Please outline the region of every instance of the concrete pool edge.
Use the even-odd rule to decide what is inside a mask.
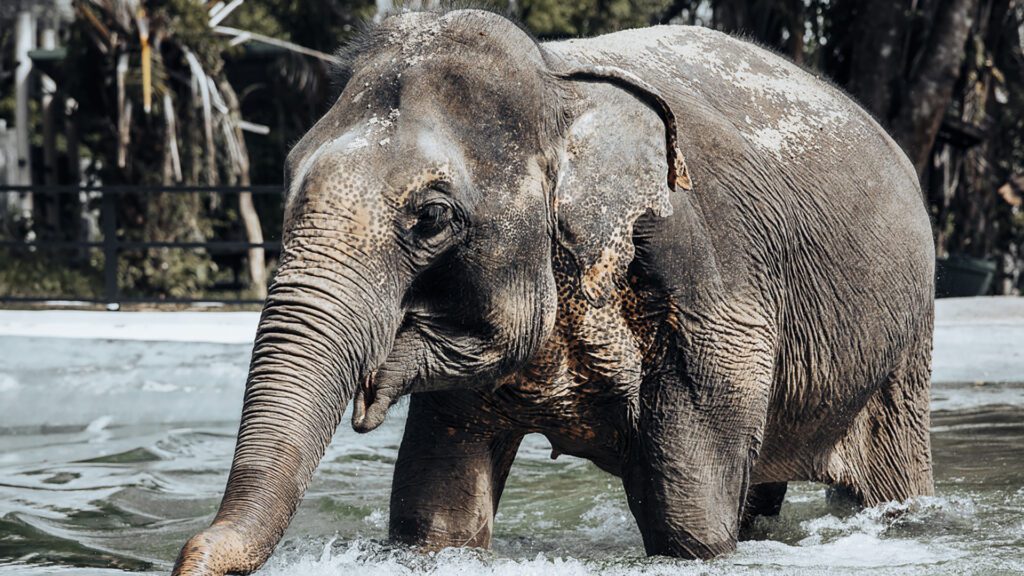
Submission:
[[[183,342],[252,345],[260,312],[184,311],[167,312],[149,311],[118,312],[53,310],[0,310],[0,337],[141,341],[148,342]],[[947,298],[936,301],[936,324],[933,360],[934,374],[933,382],[937,384],[976,382],[1024,383],[1024,298],[1014,297]]]
[[[117,340],[238,344],[253,344],[260,312],[152,311],[115,311],[29,310],[0,310],[0,337],[10,336],[104,340]]]

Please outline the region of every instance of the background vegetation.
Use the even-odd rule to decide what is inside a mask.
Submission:
[[[1024,260],[1024,33],[1024,0],[498,0],[484,4],[515,17],[541,39],[587,36],[633,27],[668,23],[708,26],[750,38],[833,80],[861,102],[905,149],[921,176],[932,214],[939,253],[983,258],[997,264],[996,293],[1017,293]],[[333,95],[326,56],[345,44],[362,24],[394,8],[391,2],[359,0],[246,0],[240,3],[194,0],[74,0],[74,17],[58,26],[68,54],[60,71],[59,96],[73,103],[59,119],[63,126],[77,125],[76,147],[64,129],[56,138],[63,162],[37,181],[183,185],[279,183],[286,151],[329,106]],[[118,206],[121,238],[154,240],[273,239],[279,234],[278,199],[171,194],[126,198]],[[238,291],[259,296],[269,267],[261,251],[250,251],[242,263],[196,251],[154,250],[127,255],[119,273],[121,284],[134,293],[195,296],[226,277],[226,267],[246,267]],[[0,293],[24,290],[30,273],[54,271],[32,285],[58,291],[95,286],[96,256],[71,258],[65,267],[34,254],[8,254],[0,265]],[[64,205],[35,204],[30,221],[6,221],[3,233],[10,237],[96,238],[88,216],[96,199],[74,198]],[[0,118],[12,123],[12,26],[0,25]],[[241,30],[288,42],[320,53],[238,41]],[[264,133],[243,132],[241,120],[270,129]],[[0,24],[12,22],[14,9],[0,9]],[[71,165],[73,145],[83,160],[80,167]],[[225,18],[216,14],[229,4],[237,4]],[[36,109],[36,144],[43,123]]]

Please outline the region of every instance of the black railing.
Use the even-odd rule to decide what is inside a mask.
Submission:
[[[118,264],[122,251],[158,248],[187,249],[201,249],[210,254],[242,254],[253,248],[261,248],[271,253],[280,252],[280,242],[215,241],[187,242],[136,241],[121,239],[118,235],[118,196],[166,194],[209,194],[223,196],[248,192],[254,195],[282,195],[281,185],[265,185],[242,187],[220,186],[51,186],[45,185],[21,186],[0,185],[0,202],[6,202],[9,194],[32,194],[34,198],[40,198],[76,194],[83,192],[99,194],[100,229],[102,241],[48,240],[0,240],[0,249],[24,250],[99,249],[103,251],[102,297],[73,294],[30,296],[16,296],[0,293],[0,303],[37,303],[55,301],[69,301],[119,306],[126,303],[175,304],[213,303],[220,304],[260,304],[263,300],[248,298],[176,298],[163,295],[144,297],[126,297],[122,295],[118,280]]]

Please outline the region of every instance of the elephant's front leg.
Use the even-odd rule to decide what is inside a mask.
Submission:
[[[509,471],[523,434],[496,431],[477,393],[464,391],[416,394],[412,396],[409,414],[395,470],[390,503],[389,535],[392,540],[432,548],[467,546],[486,548],[490,546],[494,514]]]
[[[683,343],[667,343],[661,366],[646,375],[642,387],[636,446],[623,476],[631,510],[638,522],[648,554],[708,559],[735,549],[753,465],[762,437],[768,400],[771,370],[770,346],[740,340],[732,345],[718,340],[713,347],[689,349]]]

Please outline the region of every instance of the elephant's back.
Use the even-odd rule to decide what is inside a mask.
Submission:
[[[792,252],[790,274],[799,274],[801,265],[827,269],[827,260],[845,252],[843,267],[853,274],[875,275],[887,267],[900,266],[924,272],[933,265],[931,230],[915,170],[904,153],[871,116],[841,90],[782,57],[753,44],[710,29],[688,26],[659,26],[618,32],[594,38],[548,43],[543,46],[564,64],[618,66],[642,78],[668,101],[677,118],[680,144],[694,181],[693,195],[705,211],[716,216],[713,244],[726,267],[756,275],[756,260],[777,260],[781,253]],[[761,238],[764,245],[740,249],[735,246],[736,237]],[[838,280],[820,279],[825,285]],[[922,293],[930,290],[930,278]]]
[[[897,164],[897,170],[911,182],[917,181],[907,157],[868,113],[842,91],[777,54],[753,44],[707,28],[690,26],[658,26],[624,31],[593,38],[547,43],[544,47],[571,62],[620,66],[635,73],[657,88],[679,109],[675,112],[689,122],[681,122],[681,137],[719,148],[732,144],[733,149],[725,152],[752,154],[782,165],[840,169],[854,156],[873,156]],[[733,142],[722,140],[720,120],[724,120],[732,130]]]

